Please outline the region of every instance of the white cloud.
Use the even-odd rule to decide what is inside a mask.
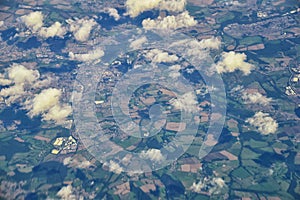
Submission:
[[[68,157],[64,159],[63,162],[64,165],[70,165],[72,162],[73,161],[72,157]]]
[[[42,27],[39,32],[39,35],[45,38],[47,38],[57,36],[63,38],[63,37],[66,33],[66,28],[62,26],[63,25],[59,22],[56,22],[51,25],[51,26],[47,28],[48,27]]]
[[[169,77],[173,78],[174,79],[178,78],[179,76],[180,78],[180,72],[178,71],[182,68],[181,67],[180,65],[174,65],[169,67],[170,72],[169,73]]]
[[[49,27],[43,27],[43,19],[44,17],[42,13],[43,12],[37,11],[21,17],[21,19],[25,24],[27,27],[28,28],[29,28],[35,33],[44,38],[55,37],[53,36],[63,37],[66,33],[66,28],[62,26],[63,25],[59,22],[55,22]]]
[[[25,99],[24,97],[30,92],[26,91],[25,90],[25,86],[26,88],[30,87],[34,87],[37,82],[38,84],[40,76],[39,71],[35,70],[28,69],[22,65],[18,64],[12,64],[10,67],[5,70],[5,73],[0,75],[0,85],[4,85],[9,87],[3,88],[0,92],[0,97],[4,98],[7,105],[9,105],[16,102],[21,99]]]
[[[187,11],[184,12],[175,16],[173,15],[171,16],[167,16],[163,18],[159,16],[157,19],[150,19],[150,18],[143,20],[142,24],[144,28],[148,30],[153,29],[172,29],[170,30],[176,29],[194,26],[198,23],[197,22],[192,16],[191,17]]]
[[[143,158],[145,158],[155,162],[159,162],[165,159],[164,158],[164,157],[159,149],[148,149],[146,152],[145,150],[141,151],[140,157],[141,156]]]
[[[93,27],[97,24],[95,20],[93,19],[86,19],[82,18],[84,19],[75,19],[77,20],[68,19],[67,22],[70,26],[70,30],[73,34],[76,40],[82,42],[86,41],[89,39],[90,33]]]
[[[43,16],[42,12],[38,11],[34,12],[32,12],[29,14],[21,17],[21,19],[25,24],[28,28],[32,29],[34,32],[41,28],[43,25]]]
[[[3,78],[0,78],[0,85],[2,86],[6,86],[11,84],[13,82],[11,80]]]
[[[130,48],[134,49],[135,50],[136,50],[142,47],[142,45],[148,41],[146,36],[144,36],[142,37],[132,41],[130,45]]]
[[[42,89],[49,86],[51,82],[51,78],[49,77],[41,80],[40,74],[38,70],[28,69],[22,65],[18,64],[14,64],[6,69],[4,74],[0,74],[0,81],[1,85],[7,86],[0,91],[0,95],[5,101],[6,105],[10,105],[13,103],[20,103],[23,107],[25,109],[29,111],[27,114],[31,117],[36,116],[41,114],[44,120],[48,121],[52,120],[59,124],[64,123],[67,116],[69,116],[72,110],[69,105],[60,103],[61,91],[57,89],[53,88],[44,89],[38,94],[32,94],[37,89]]]
[[[2,74],[0,74],[0,85],[2,86],[6,86],[12,84],[12,80],[5,78],[6,77]]]
[[[75,200],[76,198],[77,197],[73,194],[73,190],[72,185],[67,185],[69,186],[65,186],[60,189],[57,193],[56,195],[60,197],[63,200]]]
[[[195,192],[200,193],[201,191],[205,186],[205,184],[200,181],[198,183],[194,182],[193,183],[191,187],[190,188],[191,190]]]
[[[243,72],[245,76],[246,75],[249,75],[254,68],[255,67],[251,64],[244,61],[248,58],[247,57],[246,54],[242,53],[236,53],[232,51],[230,52],[224,52],[223,51],[221,60],[217,63],[216,68],[218,73],[234,72],[235,70],[239,70]]]
[[[55,88],[51,88],[49,89],[44,90],[40,93],[35,95],[35,96],[31,103],[32,103],[31,108],[29,113],[31,117],[44,113],[50,109],[51,108],[58,104],[61,95],[61,91]]]
[[[44,88],[50,85],[52,81],[52,78],[51,77],[47,77],[43,79],[40,79],[32,84],[32,88]]]
[[[173,12],[180,12],[184,10],[186,5],[186,0],[164,0],[163,2],[162,0],[159,6],[160,11],[161,10],[165,10]]]
[[[200,41],[193,39],[185,41],[182,42],[184,42],[187,49],[187,54],[191,56],[202,55],[204,50],[215,49],[219,49],[221,43],[219,39],[213,37],[213,38],[208,39],[204,39]]]
[[[49,109],[47,113],[43,114],[43,120],[48,121],[52,120],[59,124],[63,124],[68,116],[71,114],[72,110],[71,106],[70,106],[67,104],[64,104],[60,105],[56,105]]]
[[[13,64],[8,70],[8,78],[13,81],[13,83],[17,84],[26,83],[31,83],[39,79],[40,75],[38,71],[37,70],[33,70],[25,68],[23,65],[15,64]]]
[[[170,46],[171,47],[175,48],[180,49],[181,52],[183,52],[188,56],[195,57],[199,59],[204,58],[206,58],[208,50],[215,49],[219,49],[221,45],[221,41],[217,38],[215,37],[211,37],[211,38],[200,40],[202,41],[199,41],[195,39],[190,39],[180,40],[172,43]]]
[[[270,98],[266,98],[268,97],[264,96],[258,92],[249,93],[246,91],[244,91],[242,95],[242,98],[246,104],[250,104],[248,103],[255,104],[259,104],[265,106],[269,105],[269,103],[273,100]]]
[[[112,8],[107,8],[107,11],[110,17],[111,16],[112,17],[117,21],[120,19],[120,16],[117,10],[118,9]]]
[[[0,92],[0,96],[4,97],[15,96],[19,97],[20,96],[25,93],[23,85],[13,85],[13,86],[6,88],[2,89]]]
[[[222,188],[226,186],[224,185],[226,185],[224,180],[222,178],[218,177],[217,178],[213,178],[211,181],[211,183],[212,187],[209,189],[209,193],[212,194],[219,194]]]
[[[217,38],[215,37],[211,37],[211,38],[201,40],[201,41],[197,43],[199,44],[195,44],[195,46],[199,46],[199,48],[206,49],[219,49],[221,45],[221,41]]]
[[[63,164],[68,166],[77,168],[84,169],[88,168],[94,165],[89,161],[87,160],[83,157],[78,157],[80,156],[76,157],[76,156],[74,157],[68,157],[63,160]]]
[[[154,9],[165,10],[173,12],[180,12],[184,10],[185,9],[186,1],[187,0],[148,0],[144,1],[138,0],[127,0],[125,6],[126,4],[127,10],[127,15],[128,13],[131,17],[135,17],[137,16],[141,13],[145,11],[148,11]]]
[[[71,59],[80,61],[85,62],[93,61],[99,59],[104,56],[104,52],[103,50],[99,48],[100,49],[96,49],[89,52],[85,54],[74,54],[73,52],[69,52],[69,56]]]
[[[189,188],[193,191],[199,193],[202,191],[206,191],[209,185],[209,189],[208,192],[210,195],[213,194],[219,193],[222,188],[226,185],[224,180],[223,179],[219,177],[215,178],[209,178],[205,177],[205,178],[197,183],[195,182],[193,182],[192,186]]]
[[[225,186],[225,182],[222,178],[218,177],[217,178],[213,178],[213,180],[212,180],[219,188],[223,188]]]
[[[188,92],[181,96],[179,96],[176,100],[175,98],[170,100],[170,104],[176,109],[180,109],[185,111],[188,112],[195,112],[197,110],[197,106],[198,102],[195,95],[191,92]]]
[[[135,17],[139,15],[141,13],[145,11],[151,10],[158,7],[160,2],[163,0],[148,0],[144,1],[138,0],[127,0],[125,4],[127,8],[127,12],[131,17]]]
[[[41,114],[42,114],[44,120],[48,121],[52,120],[59,124],[61,124],[65,122],[67,116],[71,115],[72,110],[70,106],[66,104],[62,104],[60,103],[61,91],[55,88],[49,88],[42,91],[38,94],[36,94],[34,98],[26,102],[26,109],[29,110],[28,115],[31,117],[37,116]]]
[[[230,93],[239,93],[243,91],[244,91],[244,87],[242,85],[238,85],[236,86],[230,90]]]
[[[148,59],[152,61],[152,63],[162,63],[160,62],[171,63],[177,61],[179,58],[175,55],[171,55],[167,52],[161,51],[163,50],[156,49],[152,49],[148,51],[147,51],[146,55],[144,56]]]
[[[253,126],[257,128],[257,129],[261,134],[266,135],[277,132],[278,124],[272,117],[270,117],[268,113],[264,113],[260,111],[258,112],[256,112],[254,116],[251,118],[249,118],[245,121],[248,123]]]
[[[118,174],[122,173],[123,169],[119,164],[112,160],[110,160],[109,163],[104,163],[104,166],[108,166],[109,167],[109,171],[113,172],[117,174]]]

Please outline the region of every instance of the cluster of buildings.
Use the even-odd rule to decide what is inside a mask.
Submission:
[[[297,85],[299,88],[300,76],[300,67],[296,68],[298,67],[292,67],[291,66],[290,71],[292,74],[289,81],[288,86],[286,86],[286,92],[285,90],[286,95],[291,96],[296,96],[297,94]]]
[[[76,152],[77,148],[77,141],[73,138],[75,137],[70,136],[68,137],[60,137],[56,138],[56,139],[53,144],[54,147],[51,152],[52,154],[56,155],[60,153],[63,154],[71,153],[72,152]]]
[[[283,34],[283,32],[281,31],[288,29],[289,27],[296,26],[297,22],[296,21],[293,17],[289,16],[280,16],[278,17],[272,18],[261,21],[255,23],[247,24],[240,24],[236,23],[232,24],[229,25],[224,28],[224,32],[233,37],[238,38],[246,36],[257,36],[258,34],[269,39],[270,40],[282,38],[293,37],[297,34],[296,32],[291,35]]]

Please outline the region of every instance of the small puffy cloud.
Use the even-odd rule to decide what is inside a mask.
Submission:
[[[0,97],[4,98],[7,105],[9,105],[16,102],[20,99],[24,99],[27,94],[29,92],[25,90],[25,86],[27,88],[29,87],[36,88],[37,84],[41,81],[39,80],[40,76],[38,70],[34,70],[28,69],[22,65],[18,64],[11,64],[13,65],[6,69],[4,74],[0,74],[0,85],[7,86],[0,91]]]
[[[164,158],[164,157],[159,149],[148,149],[146,152],[145,150],[141,151],[141,155],[140,153],[141,158],[145,158],[155,162],[159,162],[163,160]]]
[[[40,29],[43,25],[43,16],[42,12],[38,11],[34,12],[32,12],[29,14],[21,17],[21,19],[25,24],[28,28],[32,29],[34,32]]]
[[[222,178],[218,177],[217,178],[213,178],[212,182],[213,181],[219,188],[222,188],[226,185],[224,180]]]
[[[106,11],[109,15],[109,16],[113,17],[117,22],[120,18],[120,16],[117,10],[118,9],[112,8],[107,8]]]
[[[182,12],[185,8],[186,4],[186,0],[164,0],[163,2],[162,0],[159,6],[159,9],[162,10],[166,10],[172,12]]]
[[[0,85],[3,86],[10,85],[12,83],[11,80],[3,78],[0,78]]]
[[[219,49],[221,45],[221,41],[217,38],[215,37],[211,37],[213,38],[205,39],[204,39],[200,41],[193,39],[189,39],[176,42],[171,45],[174,46],[183,46],[186,48],[187,54],[188,55],[193,56],[202,55],[204,52],[204,50]]]
[[[98,49],[93,50],[85,54],[74,54],[73,52],[69,52],[69,56],[71,59],[80,61],[85,62],[93,61],[99,59],[104,56],[104,51],[102,49],[98,48]]]
[[[32,107],[29,113],[31,116],[35,116],[43,113],[47,111],[51,108],[58,104],[61,95],[61,91],[55,88],[51,88],[49,89],[44,90],[40,93],[35,95],[34,99],[32,101]]]
[[[135,50],[136,50],[142,47],[142,45],[148,41],[146,36],[144,36],[135,40],[131,41],[130,46],[130,48],[134,49]]]
[[[173,78],[174,79],[178,78],[179,76],[180,78],[180,72],[178,71],[182,68],[181,67],[180,65],[174,65],[170,67],[169,68],[170,72],[169,73],[169,77]]]
[[[112,160],[110,160],[109,163],[104,163],[104,166],[107,166],[109,169],[109,171],[113,172],[117,174],[118,174],[122,173],[123,169],[119,164]]]
[[[45,78],[37,81],[32,84],[32,88],[43,88],[49,86],[51,83],[52,79],[51,77],[47,77]]]
[[[176,100],[175,98],[170,100],[170,104],[176,109],[185,110],[183,111],[190,112],[195,112],[197,110],[197,106],[198,102],[195,95],[191,92],[187,92],[189,93],[186,93],[181,96],[179,96]]]
[[[137,16],[141,13],[145,11],[151,10],[158,7],[160,2],[163,0],[148,0],[144,1],[138,0],[127,0],[125,4],[127,8],[127,15],[128,13],[131,17],[135,17]]]
[[[73,157],[68,157],[64,159],[63,162],[64,165],[69,165],[73,159],[71,158]]]
[[[261,134],[266,135],[277,132],[278,124],[272,117],[270,117],[268,113],[264,113],[260,111],[258,112],[256,112],[254,116],[250,118],[247,119],[246,122],[253,126],[257,128],[257,129]]]
[[[163,50],[155,49],[151,49],[153,50],[149,50],[145,55],[145,57],[149,60],[150,60],[154,63],[159,63],[163,62],[168,63],[176,62],[179,58],[175,55],[171,55],[167,52],[161,51]]]
[[[33,70],[25,68],[23,65],[15,64],[13,64],[8,70],[8,78],[13,81],[13,83],[17,84],[26,83],[31,83],[39,79],[40,75],[38,71],[37,70]]]
[[[265,106],[269,105],[269,103],[273,100],[270,98],[266,98],[268,97],[264,96],[258,92],[250,93],[249,93],[245,91],[244,91],[242,95],[242,98],[246,104],[259,104]]]
[[[173,15],[171,16],[167,16],[163,18],[159,16],[157,19],[150,19],[150,18],[143,20],[142,24],[144,28],[148,30],[155,29],[172,29],[170,30],[176,29],[194,26],[198,23],[197,22],[192,16],[191,17],[187,11],[184,12],[175,16]]]
[[[66,28],[62,26],[63,25],[59,22],[57,22],[53,23],[50,27],[43,27],[43,17],[44,19],[42,12],[38,11],[37,12],[33,12],[27,15],[21,17],[21,19],[25,24],[28,28],[29,28],[35,33],[44,38],[55,37],[53,36],[63,37],[66,33]]]
[[[4,74],[0,74],[0,85],[2,86],[6,86],[12,84],[12,80],[5,78]]]
[[[68,166],[82,169],[86,169],[94,165],[91,162],[87,160],[83,157],[79,157],[73,156],[75,157],[68,157],[63,160],[63,164]]]
[[[221,41],[217,38],[215,37],[211,37],[211,38],[200,40],[202,41],[199,41],[195,39],[186,39],[177,41],[172,43],[170,46],[175,48],[180,49],[180,51],[185,53],[188,56],[200,58],[206,58],[207,54],[208,51],[214,49],[219,49],[221,45]]]
[[[56,105],[49,109],[47,113],[43,114],[43,120],[48,121],[52,120],[58,123],[58,124],[62,124],[64,123],[66,118],[71,114],[72,110],[71,106],[67,105],[68,104],[65,104],[61,105]]]
[[[70,106],[66,104],[61,104],[60,102],[61,92],[59,89],[53,88],[48,88],[35,95],[35,97],[31,100],[26,102],[26,109],[29,110],[28,115],[31,117],[37,116],[41,114],[42,114],[44,120],[48,121],[52,120],[59,124],[61,124],[65,122],[67,116],[71,115],[72,110]]]
[[[126,4],[127,10],[127,15],[128,13],[131,17],[135,17],[142,13],[142,12],[154,9],[164,10],[172,12],[180,12],[184,10],[185,9],[186,1],[187,0],[148,0],[144,1],[136,0],[127,0],[125,6]]]
[[[197,43],[199,44],[195,44],[195,46],[199,46],[199,48],[206,49],[219,49],[221,45],[221,41],[216,37],[212,37],[207,39],[203,39],[199,42]]]
[[[200,181],[198,183],[194,182],[193,183],[191,187],[190,188],[193,192],[200,193],[201,191],[205,186],[205,184]]]
[[[69,105],[60,103],[61,91],[57,89],[53,88],[44,89],[38,94],[33,94],[34,90],[31,89],[42,89],[49,86],[51,82],[51,78],[48,77],[44,79],[41,79],[39,71],[37,70],[28,69],[22,65],[18,64],[14,64],[6,69],[4,74],[0,74],[0,81],[1,85],[7,86],[0,91],[0,95],[5,101],[8,106],[13,103],[20,103],[23,107],[25,109],[29,111],[27,114],[31,117],[39,115],[42,115],[43,120],[50,120],[54,121],[59,124],[64,123],[67,116],[69,116],[72,110]]]
[[[3,88],[0,92],[0,96],[4,97],[15,96],[19,97],[20,96],[25,93],[23,85],[14,85],[12,86],[7,88]]]
[[[206,191],[210,194],[215,194],[219,193],[222,188],[226,185],[224,180],[223,179],[219,177],[209,178],[205,177],[204,179],[198,182],[199,183],[194,182],[190,188],[193,191],[197,193],[201,193],[202,191]],[[207,190],[208,188],[208,192]]]
[[[70,30],[73,34],[76,40],[82,42],[86,41],[89,39],[90,33],[93,27],[97,24],[95,20],[93,19],[86,19],[82,18],[84,19],[75,19],[77,20],[68,19],[67,22],[70,26]]]
[[[238,85],[236,86],[230,90],[230,93],[239,93],[243,91],[244,91],[244,87],[242,85]]]
[[[76,198],[77,197],[73,194],[73,190],[72,185],[67,185],[69,186],[65,186],[60,189],[57,193],[56,195],[62,199],[63,200],[75,200]]]
[[[39,32],[39,35],[42,37],[47,38],[57,36],[63,38],[63,37],[66,33],[66,28],[62,26],[63,25],[59,22],[55,22],[55,23],[51,25],[51,26],[47,28],[48,27],[42,27]]]
[[[232,51],[230,52],[224,52],[223,51],[221,60],[217,63],[216,68],[218,73],[234,72],[235,70],[239,70],[243,72],[245,76],[246,75],[249,75],[254,68],[254,67],[252,64],[248,63],[245,61],[247,58],[246,54],[242,53],[236,53]]]
[[[209,189],[209,193],[212,194],[219,194],[222,188],[226,186],[224,185],[226,185],[224,180],[222,178],[218,177],[217,178],[213,178],[211,181],[211,183],[212,187]]]

